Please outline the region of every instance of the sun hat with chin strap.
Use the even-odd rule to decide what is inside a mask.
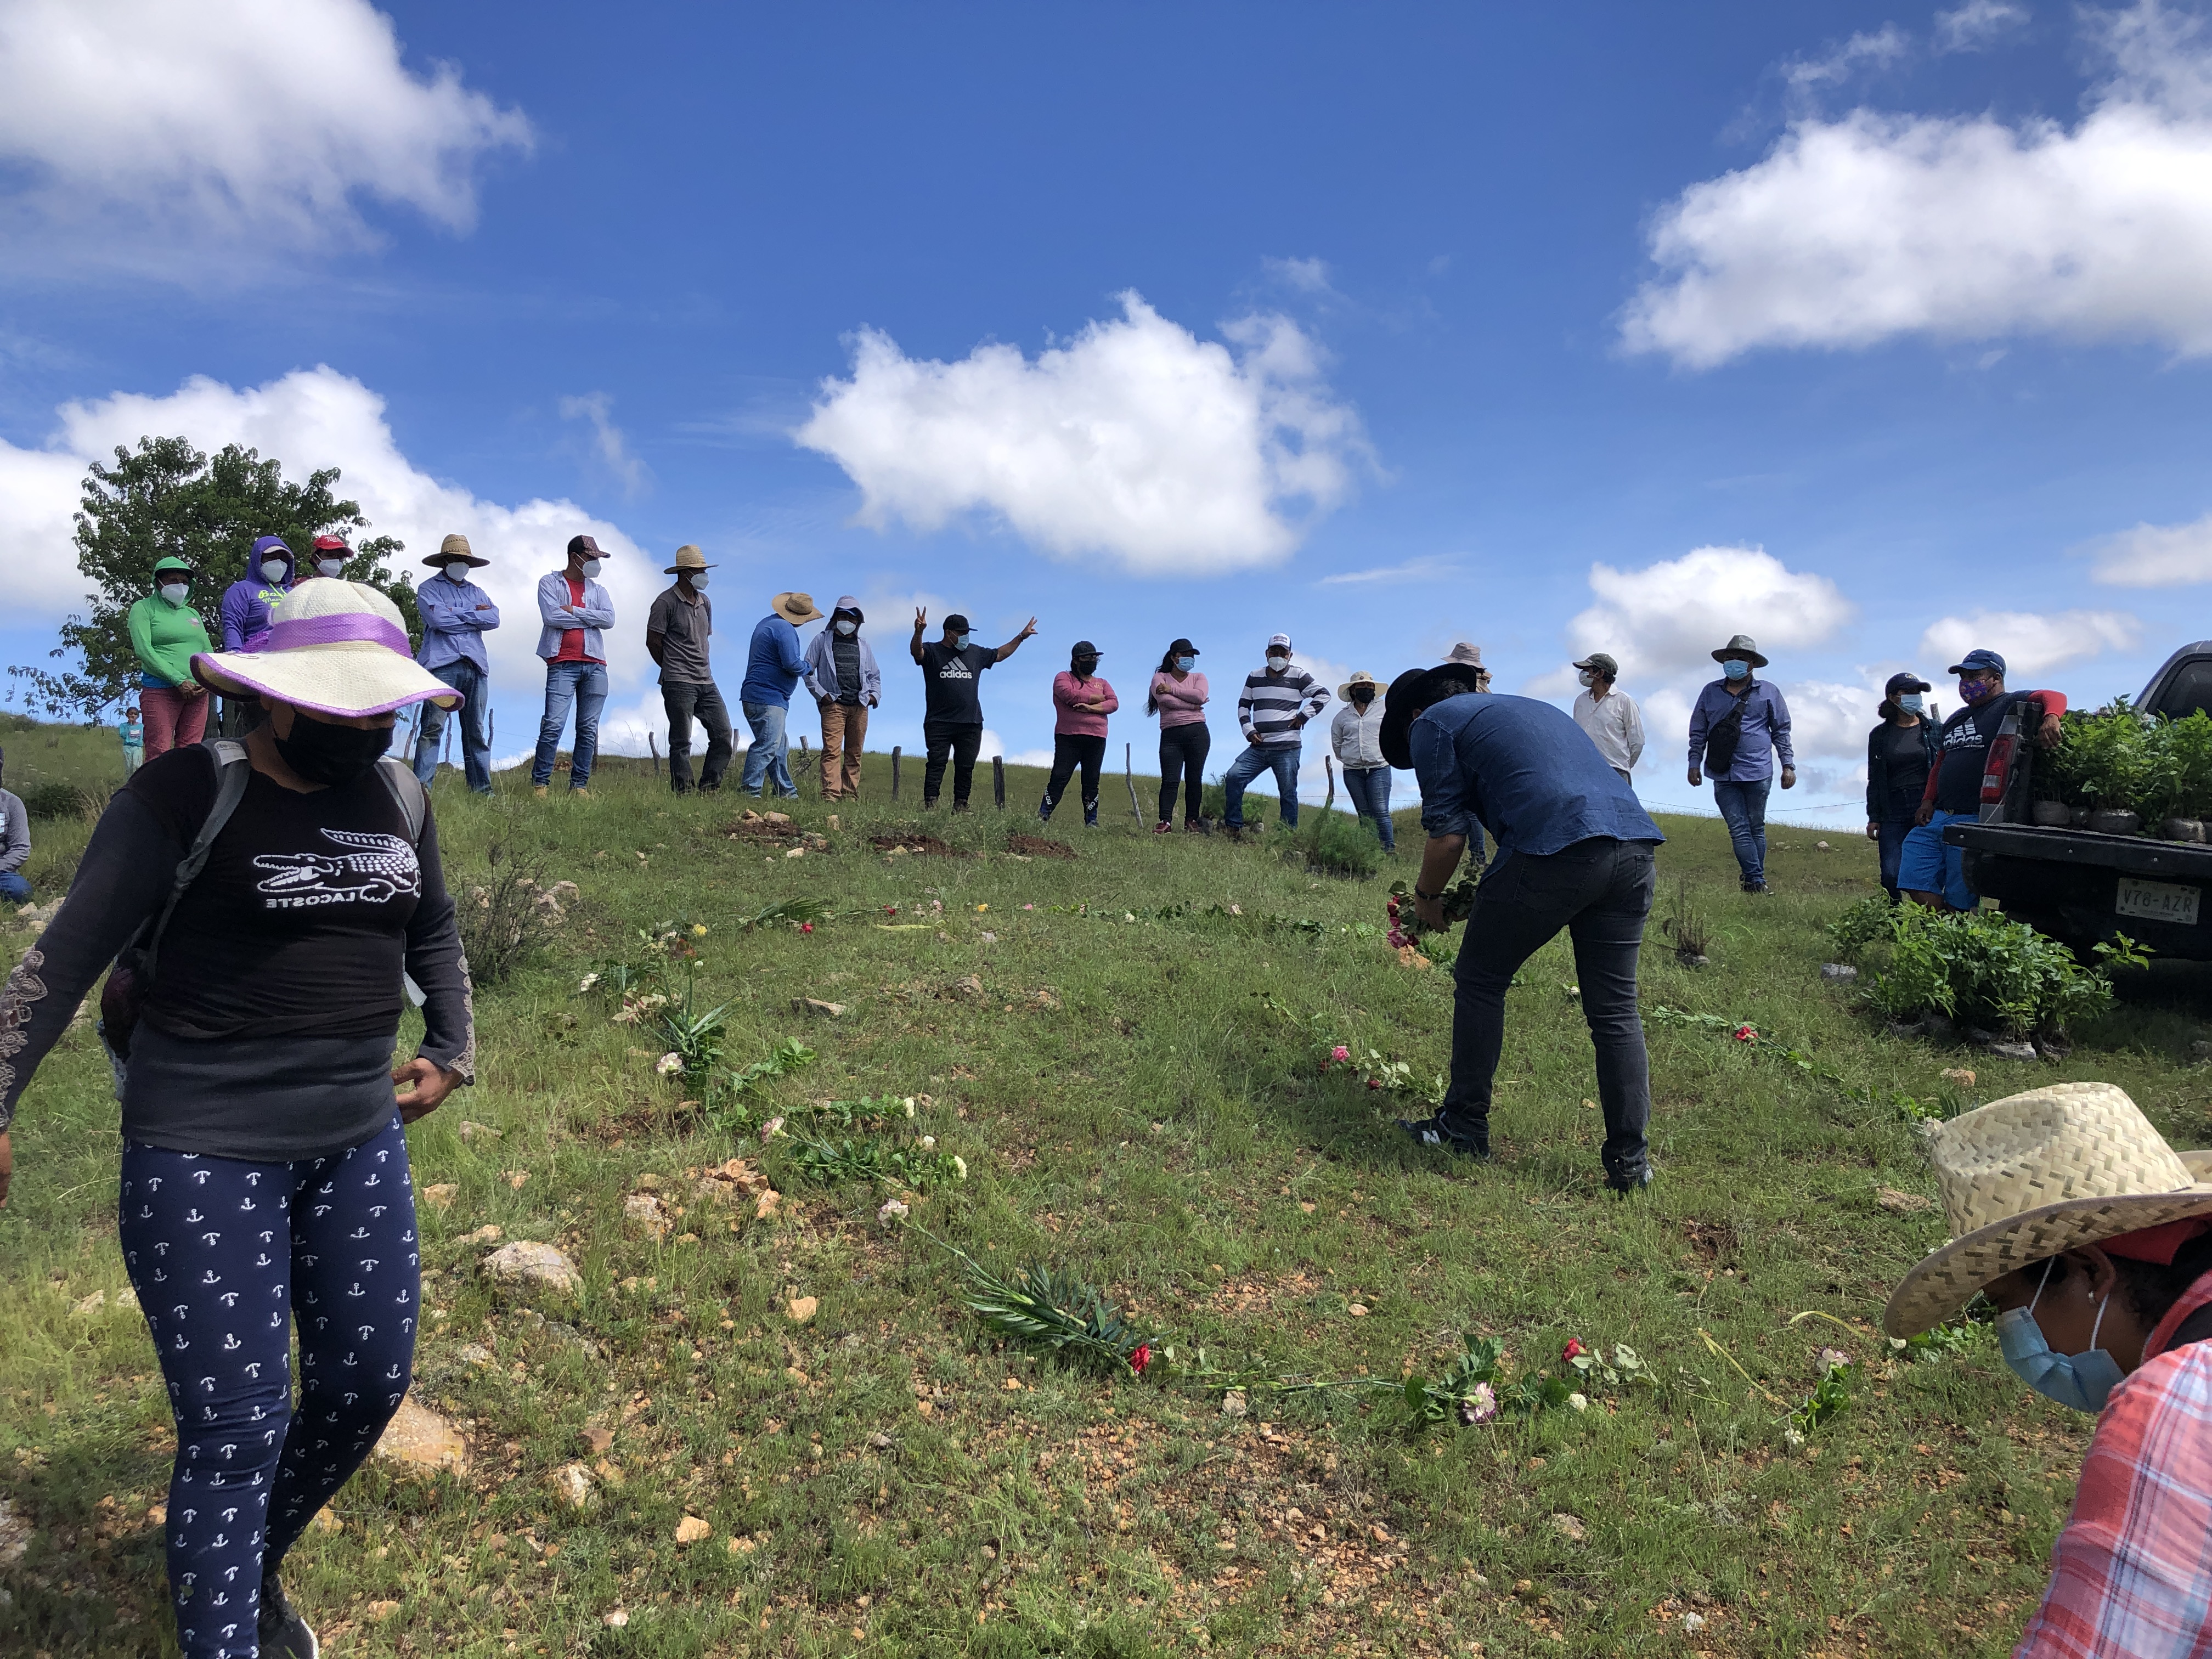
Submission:
[[[389,598],[366,584],[332,578],[303,583],[270,605],[270,632],[261,651],[198,653],[191,659],[194,675],[203,684],[225,695],[268,697],[318,714],[354,717],[379,714],[428,701],[449,709],[460,706],[463,695],[415,663],[402,616]]]

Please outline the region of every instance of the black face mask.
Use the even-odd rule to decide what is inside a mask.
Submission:
[[[278,754],[297,775],[309,781],[331,786],[343,786],[366,775],[386,752],[397,725],[363,729],[317,720],[302,710],[295,710],[291,736],[274,738]]]
[[[1364,709],[1373,700],[1373,694],[1371,690],[1355,690],[1350,695],[1349,701]]]

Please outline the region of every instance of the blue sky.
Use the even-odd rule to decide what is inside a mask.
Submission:
[[[252,441],[296,472],[330,464],[416,558],[459,528],[489,555],[510,620],[495,660],[500,752],[526,746],[538,704],[526,594],[579,528],[617,550],[615,747],[639,749],[657,708],[641,624],[676,544],[697,541],[713,559],[725,689],[769,593],[862,594],[888,683],[875,744],[919,741],[920,678],[902,653],[914,602],[965,610],[993,641],[1036,614],[1041,635],[985,683],[989,729],[1010,757],[1049,747],[1048,675],[1088,636],[1131,706],[1114,724],[1148,764],[1140,688],[1167,639],[1192,635],[1217,686],[1217,757],[1233,743],[1228,696],[1278,628],[1322,668],[1389,673],[1473,639],[1505,688],[1565,698],[1580,650],[1613,650],[1653,730],[1638,786],[1655,804],[1698,805],[1680,775],[1682,711],[1729,633],[1758,635],[1798,710],[1807,781],[1790,805],[1850,801],[1881,678],[1986,641],[2080,700],[2135,690],[2172,646],[2203,635],[2212,551],[2203,411],[2212,331],[2212,41],[2186,8],[2084,12],[2049,3],[1556,8],[1116,7],[506,8],[209,0],[184,25],[152,0],[16,1],[0,44],[0,519],[21,579],[6,658],[36,659],[78,591],[67,522],[86,457],[151,430]]]

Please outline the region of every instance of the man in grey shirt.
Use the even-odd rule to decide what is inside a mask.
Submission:
[[[0,897],[21,905],[33,902],[33,889],[21,872],[31,850],[26,809],[19,798],[0,787]],[[0,768],[4,768],[4,750],[0,750]]]
[[[702,792],[718,792],[733,750],[732,728],[726,708],[713,678],[709,657],[711,604],[703,592],[710,568],[697,545],[687,544],[677,550],[676,562],[665,570],[678,580],[653,602],[647,621],[647,647],[661,671],[659,682],[669,722],[669,774],[672,790],[681,795],[694,787],[690,753],[692,721],[696,719],[708,732],[708,745],[698,787]]]

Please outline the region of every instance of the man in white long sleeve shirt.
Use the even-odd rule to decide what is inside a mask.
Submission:
[[[1645,738],[1639,711],[1634,700],[1613,689],[1618,675],[1618,662],[1608,653],[1595,653],[1575,664],[1583,689],[1572,708],[1575,722],[1589,735],[1608,765],[1627,781],[1644,750]]]

